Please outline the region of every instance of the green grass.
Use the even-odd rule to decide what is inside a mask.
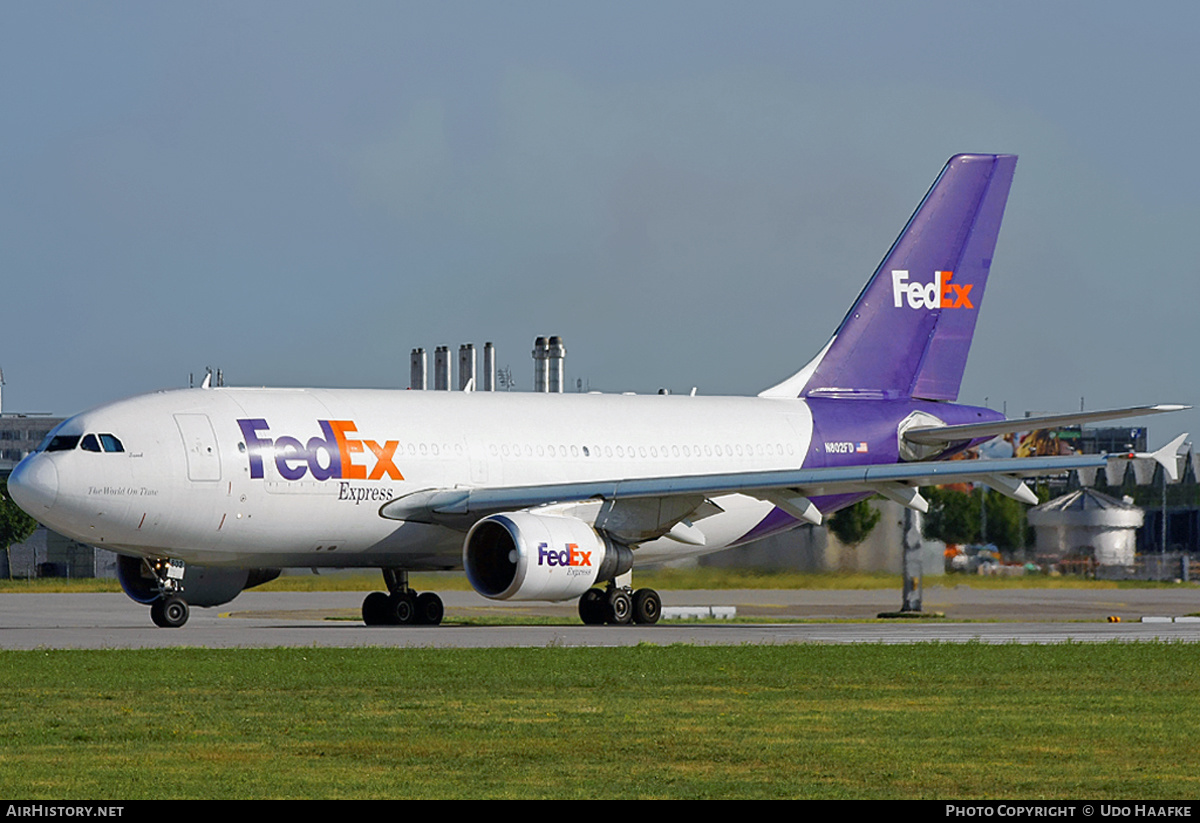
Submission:
[[[1180,644],[840,646],[801,645],[724,648],[675,646],[610,649],[443,650],[325,649],[0,652],[0,796],[11,799],[490,797],[494,798],[1193,798],[1200,795],[1200,774],[1195,767],[1197,646]]]

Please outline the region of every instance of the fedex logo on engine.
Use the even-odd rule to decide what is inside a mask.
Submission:
[[[273,439],[264,435],[270,428],[265,418],[237,419],[247,447],[251,479],[264,478],[264,458],[273,459],[278,474],[286,480],[299,480],[309,473],[314,480],[343,479],[379,480],[387,477],[397,480],[404,479],[393,461],[399,442],[391,439],[381,445],[373,440],[355,439],[356,423],[348,420],[317,420],[323,436],[314,436],[303,442],[298,438],[284,435]],[[374,464],[354,461],[369,451],[373,456]]]
[[[969,296],[974,284],[960,284],[952,283],[953,271],[936,271],[933,282],[927,284],[912,282],[908,282],[909,274],[907,270],[892,270],[894,308],[901,308],[906,301],[909,308],[917,309],[962,308],[974,309]]]
[[[556,567],[591,567],[591,551],[584,552],[580,550],[576,543],[567,543],[562,551],[549,548],[548,543],[542,542],[538,546],[538,565]]]

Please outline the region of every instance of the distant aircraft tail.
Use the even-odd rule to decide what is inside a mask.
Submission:
[[[959,389],[1017,158],[1012,155],[963,155],[952,156],[826,346],[803,370],[759,395],[766,397],[831,396],[956,400]]]

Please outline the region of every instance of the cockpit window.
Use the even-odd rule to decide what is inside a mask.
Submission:
[[[120,440],[113,435],[108,433],[96,434],[88,433],[82,437],[79,446],[82,450],[94,452],[120,453],[124,451],[123,445]]]
[[[66,451],[75,449],[81,438],[79,435],[56,435],[49,440],[45,447],[45,451],[49,452],[60,451]]]
[[[73,450],[77,448],[91,452],[124,453],[124,448],[120,439],[110,433],[78,435],[55,435],[51,433],[43,442],[37,450],[49,452]]]

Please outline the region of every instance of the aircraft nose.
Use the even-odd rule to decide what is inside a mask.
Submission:
[[[54,506],[58,492],[58,479],[57,470],[52,460],[46,458],[44,454],[35,454],[26,458],[15,467],[8,481],[8,491],[13,500],[29,515],[36,518]]]

